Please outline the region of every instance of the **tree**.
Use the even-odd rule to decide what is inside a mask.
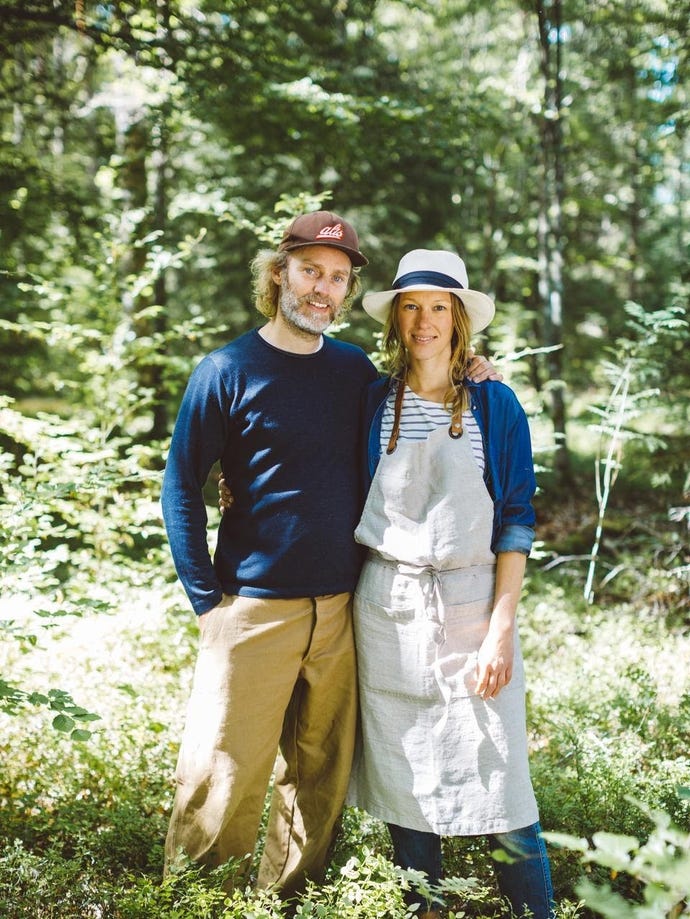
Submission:
[[[563,361],[563,294],[564,236],[562,215],[565,193],[564,139],[563,132],[563,28],[561,0],[553,0],[549,6],[536,0],[535,8],[538,24],[540,58],[544,89],[544,101],[540,122],[543,185],[539,216],[539,289],[544,318],[544,344],[547,349],[548,386],[551,399],[551,415],[556,441],[554,468],[560,482],[565,485],[571,476],[567,440]]]

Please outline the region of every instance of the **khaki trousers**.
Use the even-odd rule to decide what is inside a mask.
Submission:
[[[279,888],[286,895],[300,889],[306,876],[318,880],[323,871],[346,794],[352,762],[357,713],[356,671],[350,594],[283,600],[228,597],[206,616],[176,773],[177,789],[166,844],[166,870],[181,850],[194,861],[214,868],[232,858],[246,858],[248,871],[257,838],[268,784],[275,764],[275,779],[264,849],[259,871],[258,886]]]

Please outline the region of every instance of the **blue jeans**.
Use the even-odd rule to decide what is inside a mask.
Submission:
[[[499,889],[502,895],[508,899],[516,916],[522,916],[527,906],[535,919],[551,919],[553,912],[553,893],[549,862],[539,822],[530,826],[502,834],[492,834],[487,836],[491,847],[504,849],[511,857],[511,863],[494,862]],[[399,867],[413,869],[425,872],[431,884],[438,884],[442,876],[441,837],[433,833],[412,830],[389,824],[388,828],[393,842],[395,862]],[[426,902],[418,894],[412,896],[410,902],[418,902],[427,910]],[[439,904],[431,904],[434,909]]]

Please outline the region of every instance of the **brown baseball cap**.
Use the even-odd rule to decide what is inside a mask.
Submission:
[[[297,216],[287,227],[278,248],[285,251],[313,245],[324,245],[337,248],[346,253],[355,267],[368,265],[368,260],[359,250],[358,236],[353,226],[336,213],[327,211],[318,211]]]

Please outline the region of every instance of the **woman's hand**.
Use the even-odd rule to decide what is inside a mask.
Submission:
[[[491,626],[478,652],[476,676],[477,676],[477,692],[484,700],[495,699],[503,688],[509,684],[513,674],[514,648],[514,628],[506,629],[493,629]]]
[[[493,609],[488,631],[479,650],[476,670],[477,684],[476,691],[484,700],[495,699],[512,678],[513,672],[515,644],[515,619],[526,563],[526,555],[515,551],[499,552],[496,565],[496,577]]]
[[[221,514],[224,514],[226,510],[230,509],[234,502],[234,497],[222,474],[218,481],[219,499],[219,507]]]
[[[475,353],[473,349],[470,349],[468,357],[467,376],[474,382],[481,382],[485,380],[499,381],[503,381],[503,376],[493,365],[488,359]]]

